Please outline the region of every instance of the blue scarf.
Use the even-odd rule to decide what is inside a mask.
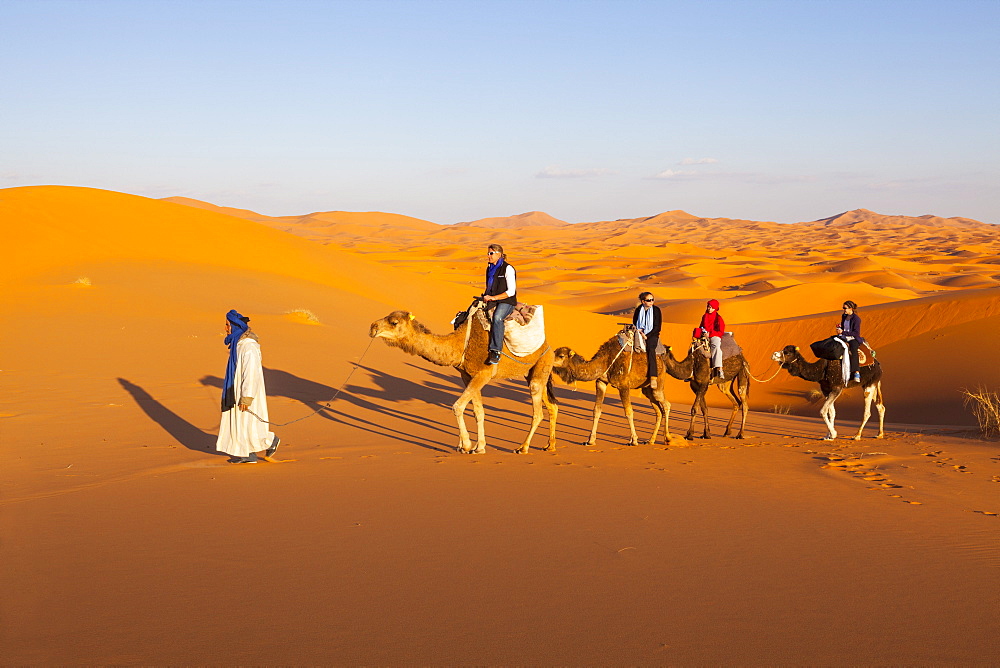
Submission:
[[[486,288],[487,294],[491,290],[495,276],[499,273],[501,268],[506,266],[506,261],[502,258],[494,264],[490,264],[488,263],[486,271]]]
[[[224,342],[229,348],[229,356],[223,384],[221,406],[223,412],[234,408],[236,404],[235,389],[235,375],[237,363],[237,344],[242,336],[248,331],[248,318],[244,318],[240,313],[233,309],[226,314],[226,318],[231,328],[231,333],[225,338]]]

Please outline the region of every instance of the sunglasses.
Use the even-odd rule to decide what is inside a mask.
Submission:
[[[650,303],[654,302],[654,299],[644,299],[643,302],[647,302]]]
[[[494,251],[488,251],[487,255],[498,255],[499,253],[500,252]]]

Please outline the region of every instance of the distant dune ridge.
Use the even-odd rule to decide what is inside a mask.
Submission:
[[[623,220],[570,224],[536,212],[449,226],[394,213],[332,211],[279,217],[182,198],[159,200],[91,188],[41,186],[0,189],[0,224],[9,252],[0,266],[0,520],[5,568],[0,570],[0,648],[10,665],[339,664],[976,665],[998,655],[995,593],[1000,585],[1000,460],[995,443],[980,441],[960,391],[1000,383],[1000,227],[960,218],[882,216],[862,209],[798,224],[703,218],[681,211]],[[404,354],[368,336],[371,322],[402,309],[435,334],[451,333],[450,319],[482,290],[486,245],[501,242],[518,271],[519,298],[545,306],[547,344],[590,357],[627,322],[639,291],[651,290],[665,313],[661,340],[683,357],[707,298],[717,298],[754,375],[746,440],[720,438],[730,403],[716,390],[707,395],[716,439],[683,442],[692,394],[683,380],[662,389],[673,407],[666,444],[630,446],[620,398],[608,396],[595,447],[581,445],[590,432],[595,383],[554,384],[560,404],[556,453],[537,435],[527,455],[514,455],[531,415],[524,380],[494,383],[484,393],[487,454],[459,457],[452,405],[461,390],[456,370]],[[887,439],[847,440],[823,442],[815,385],[776,369],[770,354],[788,344],[801,347],[832,334],[844,299],[860,302],[864,332],[884,368]],[[248,315],[261,342],[270,413],[283,442],[274,459],[255,465],[230,465],[214,449],[225,363],[224,314],[233,307]],[[837,425],[847,435],[860,416],[860,392],[849,389],[837,404]],[[652,409],[634,392],[637,430],[648,436]]]

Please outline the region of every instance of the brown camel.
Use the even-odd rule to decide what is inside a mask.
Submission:
[[[704,339],[694,339],[685,358],[679,361],[675,359],[671,347],[666,346],[666,355],[661,358],[665,361],[666,372],[675,378],[688,381],[695,397],[691,407],[689,428],[684,438],[693,441],[696,413],[700,409],[704,424],[704,429],[701,438],[710,440],[711,436],[707,413],[707,403],[705,397],[710,386],[714,385],[732,402],[733,408],[723,436],[729,437],[737,412],[741,412],[741,421],[739,431],[735,438],[743,439],[748,410],[748,398],[750,383],[749,373],[743,355],[739,354],[723,360],[724,379],[713,376],[709,360],[704,353],[708,351],[708,341]]]
[[[549,413],[549,437],[547,451],[555,451],[558,408],[552,390],[551,375],[554,355],[546,342],[535,353],[522,357],[514,357],[505,352],[497,365],[485,365],[488,352],[488,333],[477,323],[473,313],[453,332],[443,335],[434,334],[416,320],[410,312],[396,311],[370,325],[370,337],[383,339],[386,344],[423,358],[435,364],[458,368],[466,388],[453,406],[460,435],[459,452],[480,454],[485,452],[484,415],[481,389],[495,379],[509,379],[525,377],[528,381],[532,404],[532,420],[530,430],[516,452],[527,453],[531,439],[541,422],[543,405]],[[474,449],[464,419],[465,409],[471,401],[477,424],[477,441]]]
[[[860,367],[861,382],[853,381],[845,385],[843,378],[840,360],[830,360],[820,359],[813,363],[807,362],[801,354],[797,346],[787,345],[780,351],[773,353],[772,359],[777,362],[792,375],[809,381],[818,382],[825,399],[820,411],[828,430],[828,435],[822,440],[834,440],[838,435],[834,425],[836,413],[834,403],[845,389],[862,386],[864,394],[864,412],[862,422],[854,440],[860,440],[866,424],[871,414],[871,404],[874,399],[879,415],[879,431],[876,438],[884,438],[884,406],[881,388],[882,369],[877,359],[872,365]]]
[[[634,354],[629,350],[624,350],[616,335],[604,343],[589,362],[567,347],[560,347],[555,352],[553,372],[567,383],[578,381],[596,381],[596,392],[591,433],[585,444],[594,446],[604,398],[609,384],[618,390],[629,425],[631,437],[628,446],[640,444],[634,425],[634,414],[631,402],[631,389],[640,389],[650,402],[656,416],[652,435],[646,443],[655,444],[662,421],[665,441],[669,440],[667,428],[671,403],[665,399],[662,388],[667,376],[664,372],[662,362],[658,363],[657,389],[650,388],[647,376],[647,360],[645,352]]]

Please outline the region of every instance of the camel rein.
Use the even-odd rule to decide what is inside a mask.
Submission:
[[[283,427],[308,418],[324,410],[331,408],[330,404],[334,401],[344,388],[363,361],[375,340],[373,337],[364,351],[345,380],[335,392],[333,396],[327,403],[323,404],[316,410],[309,414],[286,423],[278,423],[271,421],[265,420],[248,408],[245,410],[258,420],[263,423],[278,427]]]

